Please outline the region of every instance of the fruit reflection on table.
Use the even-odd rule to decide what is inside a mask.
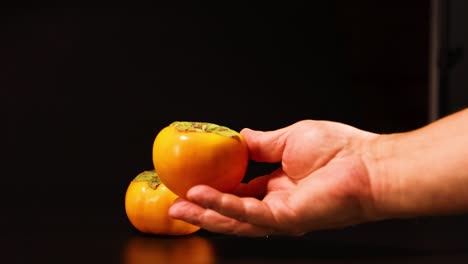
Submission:
[[[186,236],[166,236],[152,235],[136,234],[129,238],[125,246],[123,253],[123,264],[129,264],[163,263],[200,263],[207,264],[216,263],[216,258],[214,249],[212,243],[208,239],[194,233]]]

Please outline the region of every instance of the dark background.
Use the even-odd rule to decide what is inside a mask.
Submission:
[[[440,76],[439,101],[439,111],[440,115],[445,115],[467,107],[468,105],[468,90],[467,86],[468,80],[468,62],[466,59],[466,51],[468,47],[468,29],[465,25],[468,23],[468,19],[465,14],[468,9],[468,2],[461,0],[452,0],[448,1],[439,1],[441,17],[440,22],[440,53],[439,72]]]
[[[429,1],[396,1],[386,2],[364,1],[295,1],[291,2],[238,4],[188,3],[171,6],[88,9],[80,8],[14,8],[1,10],[0,75],[6,149],[2,165],[6,170],[2,178],[3,227],[6,231],[2,236],[6,251],[18,256],[52,257],[52,253],[43,247],[58,247],[62,255],[80,253],[70,249],[79,243],[88,245],[80,257],[104,252],[117,258],[112,251],[134,232],[126,219],[123,204],[124,193],[130,180],[142,170],[151,168],[151,150],[153,139],[159,130],[174,120],[190,120],[214,122],[239,130],[245,127],[262,130],[276,129],[303,119],[324,119],[342,122],[379,133],[392,133],[416,128],[428,123]],[[362,242],[433,248],[461,249],[460,241],[466,232],[459,232],[464,217],[438,219],[417,219],[370,224],[343,230],[319,232],[315,239]],[[268,172],[273,165],[251,163],[246,179]],[[47,241],[42,248],[37,238]]]

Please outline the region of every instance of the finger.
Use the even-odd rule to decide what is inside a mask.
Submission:
[[[172,205],[169,210],[169,214],[170,216],[198,226],[211,232],[219,233],[242,236],[260,237],[274,234],[274,232],[267,228],[254,225],[249,223],[243,222],[230,218],[210,209],[207,209],[189,201],[179,198]]]
[[[254,197],[260,199],[261,199],[266,195],[267,189],[267,184],[271,177],[270,175],[263,175],[265,176],[260,176],[255,178],[251,180],[247,183],[240,183],[232,193],[238,196],[243,197]]]
[[[292,188],[295,184],[283,176],[287,176],[282,169],[283,168],[278,168],[269,174],[257,177],[253,179],[246,183],[240,183],[232,193],[240,197],[253,197],[262,200],[267,193],[270,189],[279,190],[283,190]]]
[[[267,132],[252,130],[247,128],[243,128],[240,132],[245,139],[247,143],[249,149],[249,153],[252,160],[260,162],[267,162],[271,163],[280,162],[282,156],[286,141],[286,135],[287,129],[284,128],[272,131],[267,131]]]
[[[248,197],[241,198],[232,194],[223,193],[211,187],[203,185],[199,185],[191,188],[187,193],[187,198],[188,200],[200,205],[205,208],[211,209],[221,214],[230,218],[233,218],[239,221],[251,223],[251,224],[261,226],[270,227],[277,226],[272,212],[266,203],[254,198]]]

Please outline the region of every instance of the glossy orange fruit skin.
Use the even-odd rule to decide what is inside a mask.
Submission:
[[[169,208],[178,196],[171,191],[162,183],[153,188],[145,181],[138,181],[132,180],[128,186],[125,195],[125,211],[128,219],[133,226],[142,233],[157,235],[165,235],[178,236],[191,234],[201,229],[199,227],[180,220],[175,219],[169,216],[168,212]]]
[[[155,138],[153,145],[152,157],[154,166],[159,175],[162,182],[172,191],[180,197],[184,197],[189,189],[195,185],[204,184],[213,187],[222,192],[232,192],[241,182],[245,175],[248,164],[248,148],[246,142],[241,134],[237,133],[233,136],[225,136],[213,133],[194,131],[182,131],[178,130],[173,126],[167,126],[160,131]]]

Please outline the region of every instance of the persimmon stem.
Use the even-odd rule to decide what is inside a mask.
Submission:
[[[133,181],[137,182],[146,181],[148,184],[152,189],[156,189],[161,183],[161,181],[158,174],[157,174],[155,170],[148,170],[142,172],[135,177]]]

